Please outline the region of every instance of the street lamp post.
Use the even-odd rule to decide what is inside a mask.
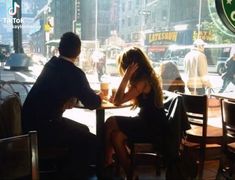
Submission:
[[[197,37],[199,40],[200,36],[201,24],[201,14],[202,4],[202,0],[200,0],[199,3],[199,11],[198,24],[198,33]]]
[[[147,15],[148,17],[151,13],[151,11],[146,10],[146,5],[145,0],[142,0],[142,7],[144,7],[140,10],[139,11],[138,13],[141,17],[140,32],[140,37],[141,45],[144,46],[144,41],[145,31],[144,33],[145,29],[145,20]]]
[[[75,0],[74,5],[74,19],[72,23],[73,32],[76,33],[76,29],[77,17],[77,0]]]
[[[13,44],[15,53],[23,53],[24,51],[23,52],[22,41],[22,20],[21,22],[22,17],[22,13],[21,9],[22,5],[21,0],[13,0],[13,4],[12,5],[13,9],[17,9],[15,7],[17,4],[19,7],[17,11],[18,12],[14,14],[13,17],[12,26],[13,24]],[[16,27],[17,25],[17,29]]]
[[[98,24],[98,0],[95,0],[95,49],[96,51],[98,47],[97,46],[97,38]]]

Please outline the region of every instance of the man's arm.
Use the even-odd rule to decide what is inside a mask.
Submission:
[[[86,108],[91,109],[96,109],[96,108],[101,106],[101,101],[102,101],[99,95],[97,95],[93,89],[92,90],[87,79],[84,73],[80,76],[79,84],[78,97],[81,102]]]

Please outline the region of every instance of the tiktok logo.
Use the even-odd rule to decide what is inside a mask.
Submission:
[[[20,7],[20,5],[18,3],[14,2],[13,7],[10,7],[8,11],[9,15],[13,16],[16,15],[17,11]]]

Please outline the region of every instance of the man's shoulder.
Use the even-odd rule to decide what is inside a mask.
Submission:
[[[192,55],[196,53],[192,50],[190,50],[187,54],[186,52],[185,58],[187,58],[192,56],[194,56]]]
[[[195,56],[202,57],[200,56],[206,57],[205,53],[197,49],[193,49],[195,50],[192,50],[192,54]]]
[[[53,69],[57,71],[58,72],[63,72],[61,71],[65,72],[62,74],[70,76],[77,77],[81,78],[85,76],[85,72],[83,70],[72,63],[63,59],[58,57],[53,57],[55,58],[51,58],[45,66],[49,71],[49,69]]]

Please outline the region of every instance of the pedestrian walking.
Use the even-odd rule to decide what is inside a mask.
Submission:
[[[226,60],[225,65],[225,72],[222,76],[223,82],[223,84],[220,90],[219,89],[219,93],[221,93],[225,91],[227,87],[230,83],[231,81],[234,85],[235,83],[235,54],[234,52],[233,56],[232,56]]]
[[[184,65],[186,76],[186,85],[191,94],[193,94],[202,95],[206,93],[206,89],[211,87],[211,84],[208,78],[207,59],[206,55],[204,53],[204,47],[206,43],[202,40],[201,39],[197,39],[194,43],[194,47],[192,48],[190,52],[187,53],[184,59]]]

